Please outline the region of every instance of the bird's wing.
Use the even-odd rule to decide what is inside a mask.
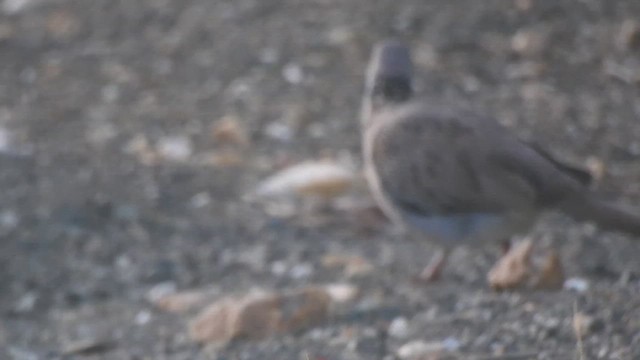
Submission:
[[[555,201],[563,192],[569,183],[575,183],[560,168],[533,149],[513,136],[494,121],[475,117],[470,114],[432,113],[423,109],[408,106],[404,110],[382,113],[379,126],[371,128],[368,135],[370,159],[375,168],[381,186],[391,201],[400,208],[413,213],[441,215],[475,213],[498,213],[522,210],[528,211]]]
[[[543,157],[550,162],[557,168],[583,185],[588,186],[592,184],[593,180],[593,176],[589,171],[570,164],[568,164],[557,159],[547,151],[534,142],[528,141],[530,142],[522,142],[527,146],[536,151],[539,155]]]

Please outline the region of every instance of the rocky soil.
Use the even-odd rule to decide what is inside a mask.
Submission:
[[[312,159],[328,158],[357,168],[360,163],[357,113],[365,65],[373,42],[391,36],[403,37],[415,49],[421,94],[471,106],[493,115],[524,138],[533,139],[563,159],[591,167],[603,176],[596,187],[614,200],[640,207],[640,2],[634,0],[605,1],[525,0],[339,1],[327,0],[179,0],[2,0],[0,12],[0,359],[391,359],[414,358],[457,359],[640,359],[640,244],[637,239],[604,232],[556,215],[547,216],[530,235],[539,250],[558,249],[567,278],[577,278],[580,288],[555,291],[520,290],[497,293],[488,288],[485,275],[498,255],[498,249],[462,248],[456,252],[442,282],[422,287],[411,280],[437,248],[427,242],[404,237],[385,223],[359,211],[356,205],[370,200],[362,188],[324,203],[305,199],[282,205],[258,204],[248,196],[264,178],[289,165]],[[267,340],[239,339],[222,348],[200,345],[189,336],[187,324],[192,315],[161,311],[149,299],[150,292],[205,289],[215,296],[244,293],[257,287],[272,291],[345,281],[361,289],[357,300],[313,327],[276,336]],[[373,266],[355,275],[322,263],[330,254],[348,254]],[[575,331],[575,312],[589,321]]]

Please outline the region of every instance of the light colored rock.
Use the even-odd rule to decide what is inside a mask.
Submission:
[[[297,195],[318,197],[328,199],[336,197],[344,193],[353,183],[355,179],[355,175],[353,170],[343,165],[330,161],[307,161],[287,168],[267,178],[258,185],[255,194],[259,197],[275,197]]]
[[[391,337],[402,339],[402,338],[406,338],[409,334],[409,323],[407,319],[403,317],[398,317],[393,319],[388,328],[388,332]]]

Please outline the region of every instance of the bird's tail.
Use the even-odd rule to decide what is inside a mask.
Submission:
[[[634,213],[615,204],[613,204],[598,198],[592,194],[586,194],[570,200],[561,205],[561,208],[566,214],[579,221],[592,221],[598,225],[601,229],[622,232],[640,238],[640,214]]]
[[[400,42],[393,39],[377,44],[373,50],[367,70],[361,117],[363,122],[366,122],[374,112],[385,106],[406,102],[413,96],[413,86],[412,82],[413,66],[409,48]]]

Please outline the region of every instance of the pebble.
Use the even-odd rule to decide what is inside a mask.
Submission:
[[[409,334],[409,323],[407,319],[403,317],[398,317],[393,319],[388,328],[388,332],[391,337],[398,338],[406,338]]]
[[[15,311],[19,313],[26,313],[30,312],[34,309],[38,299],[38,294],[34,292],[28,292],[22,296],[17,302],[15,306]]]
[[[162,282],[152,287],[147,293],[146,298],[151,302],[155,302],[160,299],[164,297],[177,291],[177,286],[175,282]]]
[[[354,32],[350,28],[342,26],[338,26],[340,27],[335,27],[329,30],[327,34],[327,40],[329,44],[334,46],[341,45],[345,45],[349,43],[353,40],[355,36]]]
[[[529,29],[519,31],[511,38],[511,48],[514,52],[523,56],[533,56],[538,55],[545,49],[547,41],[546,36],[542,32]]]
[[[270,138],[284,143],[289,142],[294,138],[294,131],[292,127],[287,124],[277,121],[275,121],[268,124],[265,128],[265,134]]]
[[[175,161],[184,161],[189,159],[193,152],[193,147],[190,139],[184,135],[175,135],[162,138],[158,141],[157,148],[158,153],[165,159]]]
[[[286,81],[292,84],[296,85],[302,82],[304,78],[304,74],[302,69],[299,64],[293,63],[287,63],[282,70],[282,75]]]
[[[457,339],[452,337],[447,337],[449,338],[444,339],[442,343],[444,349],[451,352],[459,350],[461,346],[461,342]]]
[[[190,201],[190,205],[194,208],[202,208],[210,204],[211,200],[211,199],[210,195],[206,192],[200,192],[192,197]]]
[[[284,276],[287,272],[288,267],[285,261],[274,261],[271,265],[270,269],[272,274],[277,276],[280,277]]]
[[[19,218],[15,211],[11,210],[5,210],[1,212],[0,213],[0,227],[7,230],[11,230],[15,228],[19,223]]]
[[[583,293],[589,290],[589,283],[586,279],[573,277],[575,278],[570,278],[565,281],[563,285],[564,290],[570,290],[575,291],[579,293]]]
[[[329,314],[332,298],[323,287],[315,286],[310,286],[296,290],[277,292],[256,292],[237,297],[227,297],[220,299],[208,306],[194,319],[190,322],[189,331],[191,337],[194,341],[218,345],[223,345],[236,338],[259,340],[278,335],[295,332],[312,327],[325,320]]]
[[[148,324],[151,321],[152,317],[152,313],[147,310],[142,310],[135,315],[134,322],[135,324],[140,326]]]
[[[397,351],[397,355],[400,359],[407,360],[414,360],[423,359],[430,355],[442,352],[445,348],[442,342],[426,342],[422,340],[415,340],[402,345]]]
[[[293,279],[297,279],[297,280],[309,278],[314,272],[314,268],[312,264],[308,263],[301,263],[293,266],[289,271],[289,276]]]

